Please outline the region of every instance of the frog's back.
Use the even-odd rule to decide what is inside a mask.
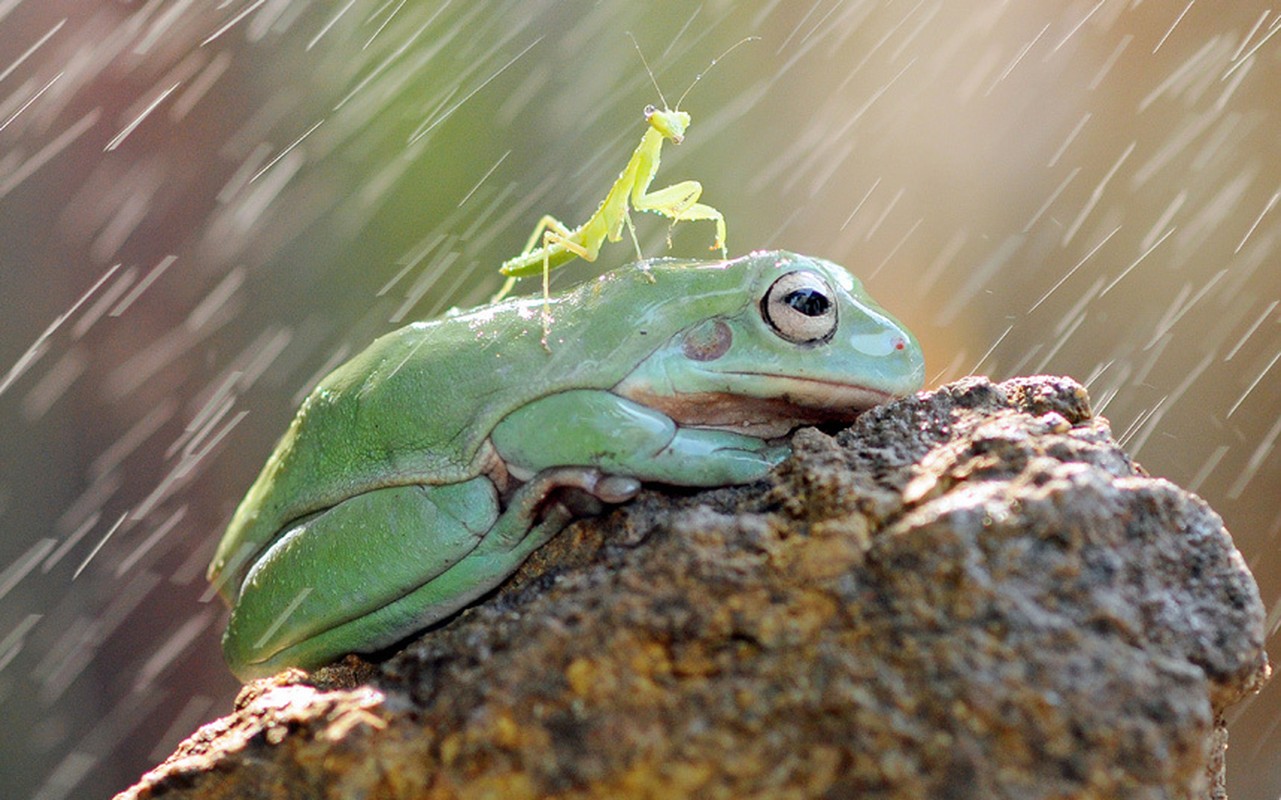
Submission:
[[[744,284],[752,282],[741,261],[726,270],[711,266],[717,262],[680,262],[666,259],[650,263],[650,270],[634,265],[612,272],[553,301],[549,352],[542,346],[542,298],[519,299],[428,322],[412,324],[384,336],[322,380],[303,405],[237,511],[210,567],[213,579],[231,562],[235,574],[289,522],[371,489],[392,485],[454,483],[476,476],[484,467],[483,445],[495,425],[510,412],[540,397],[570,388],[610,388],[671,335],[672,321],[726,312],[745,301]],[[234,592],[238,580],[225,580],[223,592]]]

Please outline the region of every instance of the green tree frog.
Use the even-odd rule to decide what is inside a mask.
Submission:
[[[849,273],[831,262],[785,252],[759,252],[730,261],[651,260],[620,268],[550,300],[549,353],[541,343],[543,298],[513,299],[405,327],[384,336],[322,380],[306,400],[231,520],[207,573],[232,608],[222,647],[234,674],[247,681],[292,666],[315,668],[351,652],[375,651],[445,619],[495,588],[576,516],[631,499],[644,481],[697,488],[747,483],[763,477],[791,451],[778,437],[803,424],[851,419],[864,409],[921,388],[924,358],[913,335],[871,299]]]

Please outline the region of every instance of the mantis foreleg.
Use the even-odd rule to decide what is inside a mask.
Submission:
[[[638,187],[638,191],[633,191],[632,206],[639,211],[647,211],[660,214],[671,219],[673,228],[676,222],[702,220],[714,220],[716,227],[716,239],[711,249],[719,249],[723,257],[727,255],[725,241],[726,235],[725,222],[722,214],[713,207],[697,202],[702,192],[702,184],[693,180],[688,180],[651,192],[646,191],[648,187]],[[670,230],[669,226],[668,243],[670,248]]]

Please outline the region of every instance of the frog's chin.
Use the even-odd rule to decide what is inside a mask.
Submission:
[[[894,399],[893,393],[869,387],[798,378],[775,377],[772,381],[770,397],[756,397],[716,391],[663,394],[653,391],[651,387],[627,382],[615,387],[614,392],[663,413],[682,426],[732,431],[762,438],[777,438],[800,426],[832,422],[850,422],[865,410]]]

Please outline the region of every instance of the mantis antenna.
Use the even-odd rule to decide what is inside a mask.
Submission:
[[[650,66],[647,61],[634,35],[629,31],[627,34],[631,40],[654,86],[663,104],[664,108],[669,108],[666,100]]]
[[[698,73],[688,87],[680,96],[674,110],[678,110],[686,97],[701,78],[716,65],[719,61],[741,45],[754,40],[760,40],[759,36],[752,35],[743,38],[714,58],[702,72]],[[665,108],[670,108],[650,66],[647,61],[634,35],[629,31],[627,34],[631,40]]]
[[[715,58],[712,59],[707,68],[697,74],[689,86],[685,91],[678,99],[676,108],[679,109],[685,98],[701,78],[714,67],[715,67],[718,61],[740,46],[754,40],[758,40],[762,37],[752,35],[743,38],[728,48]]]

